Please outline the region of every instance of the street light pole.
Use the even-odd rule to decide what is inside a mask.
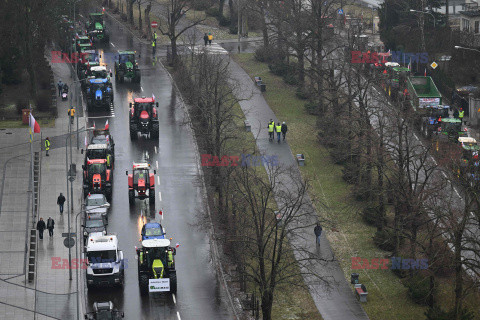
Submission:
[[[436,28],[436,21],[435,17],[432,13],[428,12],[421,11],[410,9],[410,12],[415,12],[427,14],[431,15],[433,18],[434,24],[434,28]]]
[[[456,49],[461,49],[466,50],[475,51],[480,53],[480,50],[475,49],[471,48],[464,47],[458,46],[453,47]]]

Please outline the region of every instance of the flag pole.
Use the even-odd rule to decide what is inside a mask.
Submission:
[[[30,133],[29,137],[30,143],[31,163],[31,182],[30,189],[31,187],[32,218],[32,225],[35,226],[35,213],[34,192],[34,166],[33,145],[33,136],[34,132],[32,132],[31,125],[31,115],[32,111],[31,102],[29,105],[29,133]]]

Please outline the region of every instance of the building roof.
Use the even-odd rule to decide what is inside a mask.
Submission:
[[[459,11],[460,14],[465,16],[472,17],[480,17],[480,10],[473,10],[471,11]]]

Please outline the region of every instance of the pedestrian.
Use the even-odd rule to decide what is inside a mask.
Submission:
[[[61,79],[60,79],[57,84],[59,93],[59,97],[61,97],[62,90],[63,88],[63,84]]]
[[[316,238],[316,245],[319,246],[320,246],[320,242],[322,231],[323,230],[319,222],[318,221],[316,227],[315,225],[314,231]]]
[[[281,125],[279,121],[276,126],[277,138],[278,143],[280,143],[281,133],[282,126]]]
[[[36,229],[39,231],[39,237],[42,241],[43,239],[43,233],[46,228],[45,221],[44,223],[43,218],[40,218],[40,219],[37,223]]]
[[[156,41],[154,40],[153,39],[152,44],[153,55],[155,55],[156,51]]]
[[[63,214],[64,204],[66,200],[62,193],[61,192],[57,199],[57,204],[59,205],[60,213],[61,214]]]
[[[157,40],[157,36],[156,31],[154,31],[153,38],[156,43]]]
[[[47,221],[47,228],[49,232],[49,236],[52,237],[53,235],[54,224],[55,224],[54,220],[50,217],[49,218]]]
[[[208,37],[207,33],[205,33],[203,38],[204,40],[204,45],[207,46],[208,41]]]
[[[460,119],[462,124],[463,124],[464,112],[463,108],[460,108],[459,115],[459,119]]]
[[[274,122],[272,121],[271,120],[268,124],[269,140],[270,141],[272,141],[274,137]]]
[[[283,136],[283,141],[285,141],[286,134],[288,130],[288,128],[285,122],[284,121],[281,127],[281,131]]]
[[[213,36],[210,32],[208,35],[209,46],[210,45],[212,44]]]
[[[70,118],[70,123],[73,124],[74,122],[75,109],[72,105],[68,110],[68,114]]]
[[[51,144],[48,136],[45,140],[45,144],[46,156],[49,156],[49,154],[48,154]]]

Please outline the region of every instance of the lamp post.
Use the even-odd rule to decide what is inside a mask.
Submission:
[[[72,166],[72,156],[70,159],[70,172],[69,174],[68,161],[68,143],[69,137],[71,142],[71,138],[72,132],[70,132],[66,138],[66,144],[65,142],[66,150],[66,167],[67,185],[67,209],[68,215],[67,219],[68,223],[68,230],[69,236],[71,231],[70,219],[70,215],[73,210],[73,182],[75,178]],[[85,128],[81,130],[77,130],[78,134],[79,133],[94,129],[94,126],[89,128]],[[71,249],[69,246],[69,266],[71,266]],[[72,280],[72,272],[70,267],[69,270],[69,280]],[[70,197],[68,191],[68,183],[70,180]],[[68,198],[71,197],[69,202]],[[71,201],[71,210],[70,207],[70,203]],[[71,148],[71,143],[70,144],[70,150]]]
[[[459,49],[474,51],[479,52],[480,54],[480,50],[475,49],[471,48],[464,47],[458,46],[454,46],[454,48],[458,50]]]
[[[434,24],[434,28],[436,28],[436,21],[435,17],[432,13],[423,11],[421,11],[410,9],[410,12],[415,12],[419,13],[428,14],[432,16],[433,18]]]

